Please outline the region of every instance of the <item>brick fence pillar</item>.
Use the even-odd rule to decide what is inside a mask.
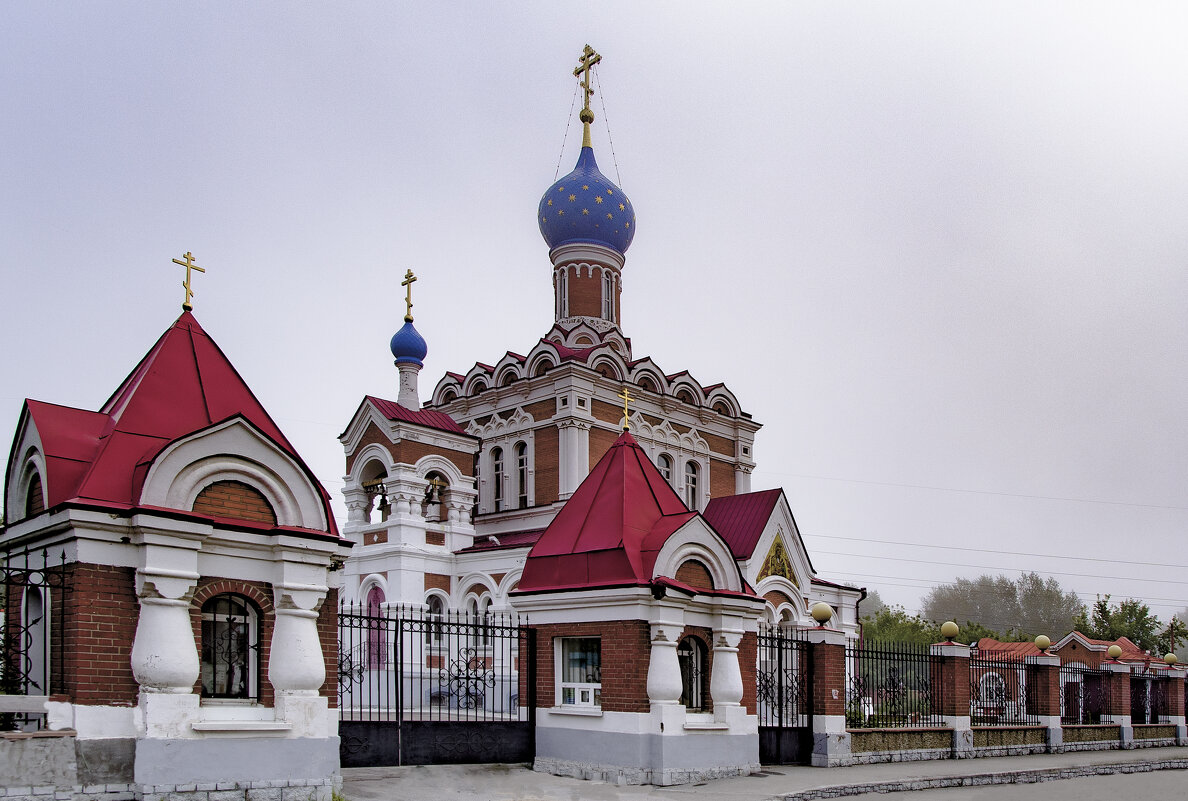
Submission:
[[[1176,745],[1188,745],[1188,727],[1186,727],[1185,706],[1185,669],[1173,668],[1166,671],[1168,687],[1168,710],[1169,722],[1176,726]]]
[[[932,668],[933,700],[933,711],[941,715],[945,725],[953,729],[952,748],[952,758],[967,758],[972,756],[974,747],[970,713],[969,646],[948,641],[931,645],[930,651],[934,658]]]
[[[1133,732],[1131,716],[1131,706],[1130,685],[1131,671],[1129,665],[1112,660],[1107,660],[1101,664],[1100,669],[1103,674],[1103,678],[1108,687],[1108,707],[1103,709],[1102,722],[1118,725],[1120,746],[1124,749],[1133,748]]]
[[[1037,718],[1040,724],[1046,728],[1046,744],[1048,753],[1063,753],[1063,731],[1061,717],[1062,713],[1060,691],[1060,658],[1055,655],[1044,653],[1043,654],[1025,657],[1026,687],[1026,714]]]
[[[846,684],[845,637],[842,631],[819,627],[807,631],[806,636],[811,652],[811,702],[813,745],[811,761],[812,766],[829,767],[851,763],[851,738],[846,729],[845,710]]]

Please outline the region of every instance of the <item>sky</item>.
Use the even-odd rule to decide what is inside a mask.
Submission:
[[[180,311],[182,270],[170,262],[190,250],[207,272],[195,278],[194,311],[335,498],[341,521],[342,431],[365,393],[397,397],[388,340],[402,323],[404,271],[415,270],[415,323],[430,347],[419,388],[425,400],[441,375],[527,349],[553,324],[549,258],[534,221],[540,194],[573,166],[580,144],[572,70],[585,43],[600,51],[593,142],[602,170],[632,197],[638,229],[625,266],[622,323],[636,353],[709,384],[724,381],[759,423],[753,488],[784,487],[819,575],[869,588],[913,611],[928,588],[964,576],[1037,570],[1091,601],[1097,593],[1145,599],[1163,619],[1188,606],[1188,403],[1188,147],[1188,8],[1179,3],[637,3],[179,3],[0,3],[0,417],[14,431],[24,397],[96,410]]]

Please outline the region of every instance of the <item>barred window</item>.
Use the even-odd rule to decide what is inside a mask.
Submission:
[[[258,696],[257,658],[258,650],[258,616],[252,605],[243,598],[232,594],[220,594],[206,601],[201,608],[202,625],[201,696],[207,698],[252,699]]]

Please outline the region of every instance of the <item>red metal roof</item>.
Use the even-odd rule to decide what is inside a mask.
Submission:
[[[528,555],[518,590],[525,592],[646,584],[650,582],[657,554],[670,535],[698,514],[688,510],[630,434],[625,431],[604,455],[541,536]]]
[[[781,488],[710,499],[703,516],[727,543],[736,559],[750,559],[778,500],[783,493]]]
[[[190,312],[183,312],[97,413],[31,401],[25,404],[46,449],[49,505],[68,500],[95,501],[127,508],[138,505],[146,471],[160,452],[172,442],[233,417],[242,417],[297,462],[321,494],[330,534],[338,534],[326,492],[215,342],[206,334]]]
[[[993,656],[997,658],[1009,660],[1023,659],[1023,657],[1040,655],[1042,651],[1032,642],[1003,642],[993,638],[983,637],[977,643],[978,653],[983,656]]]
[[[409,409],[395,402],[377,397],[368,395],[364,400],[371,403],[375,408],[389,420],[399,420],[457,434],[467,433],[446,413],[427,409],[415,410]]]
[[[457,553],[485,552],[489,551],[529,546],[535,544],[543,533],[543,528],[523,531],[508,532],[476,539],[473,544],[465,548],[460,549]]]

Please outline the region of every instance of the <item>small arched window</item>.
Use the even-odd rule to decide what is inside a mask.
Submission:
[[[434,594],[427,597],[427,617],[424,638],[426,644],[441,645],[443,637],[442,624],[445,609],[444,604],[440,596]]]
[[[707,666],[707,652],[704,644],[699,638],[690,636],[682,639],[678,645],[677,653],[681,674],[682,693],[680,703],[686,707],[687,711],[698,712],[707,711],[707,695],[705,686],[708,673]]]
[[[614,277],[612,272],[603,270],[602,314],[602,318],[609,321],[614,321]]]
[[[448,518],[448,509],[444,502],[444,496],[449,487],[449,482],[440,472],[431,471],[426,474],[427,485],[421,508],[423,517],[428,521],[445,522]]]
[[[699,467],[697,463],[693,461],[688,461],[685,467],[685,502],[687,507],[691,510],[699,510]]]
[[[493,501],[493,510],[497,512],[503,509],[504,453],[501,447],[492,448],[491,454],[493,469],[493,489],[492,493]]]
[[[40,514],[45,511],[42,481],[39,472],[33,471],[28,484],[25,501],[24,518],[30,518]]]
[[[517,492],[517,506],[522,509],[528,507],[528,459],[526,443],[520,442],[515,445],[514,451],[516,460]]]
[[[687,389],[681,389],[676,394],[676,399],[681,402],[690,405],[696,405],[695,399],[692,393]]]
[[[367,666],[371,669],[380,669],[386,665],[387,645],[387,639],[386,622],[383,618],[383,606],[385,599],[384,591],[378,586],[372,586],[368,592],[366,600],[367,619],[368,623],[367,652]]]
[[[557,315],[558,319],[569,317],[568,294],[568,269],[564,268],[557,273]]]
[[[666,454],[660,454],[657,461],[657,466],[660,473],[665,480],[671,484],[672,480],[673,464],[672,458]]]
[[[201,607],[201,693],[204,698],[258,698],[257,656],[258,652],[258,615],[247,599],[231,594],[220,594],[206,601]]]

